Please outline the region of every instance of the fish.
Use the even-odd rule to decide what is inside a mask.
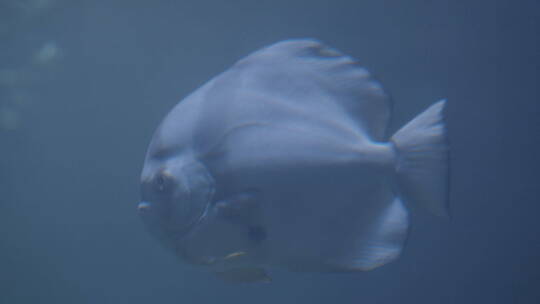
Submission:
[[[448,192],[449,150],[445,121],[446,99],[434,103],[392,135],[388,134],[392,102],[380,83],[355,59],[315,39],[288,39],[265,47],[243,58],[180,101],[164,118],[153,135],[146,154],[141,175],[141,200],[137,209],[148,231],[183,262],[201,267],[230,282],[270,282],[269,269],[283,269],[295,272],[356,272],[373,270],[398,258],[408,236],[410,205],[421,206],[439,216],[448,216]]]

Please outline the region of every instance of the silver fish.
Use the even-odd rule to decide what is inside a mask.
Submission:
[[[443,118],[445,101],[438,101],[390,137],[386,135],[390,117],[390,99],[376,80],[352,58],[315,40],[299,39],[279,42],[249,55],[181,101],[165,118],[155,133],[148,149],[141,178],[142,200],[138,207],[140,215],[151,233],[186,262],[206,267],[222,278],[233,281],[270,281],[265,269],[276,267],[297,271],[333,272],[340,271],[367,271],[395,260],[401,252],[408,232],[409,218],[404,201],[424,206],[440,216],[448,213],[448,150]]]

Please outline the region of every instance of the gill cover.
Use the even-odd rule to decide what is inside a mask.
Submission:
[[[180,227],[184,226],[182,233],[186,233],[190,229],[199,221],[204,214],[210,203],[215,189],[213,179],[203,164],[193,161],[181,167],[181,174],[179,177],[179,181],[182,185],[185,191],[184,196],[185,200],[176,204],[177,209],[171,210],[175,213],[173,217],[177,218],[178,222],[173,224]]]

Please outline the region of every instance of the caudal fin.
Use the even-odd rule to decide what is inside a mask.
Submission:
[[[448,197],[449,186],[448,179],[448,147],[444,117],[445,100],[441,100],[431,106],[408,123],[393,135],[391,139],[395,146],[398,153],[397,171],[398,179],[398,186],[402,196],[405,200],[425,207],[436,215],[449,216]]]

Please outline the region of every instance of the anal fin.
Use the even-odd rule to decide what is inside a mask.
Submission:
[[[258,193],[254,191],[242,193],[220,201],[216,203],[216,210],[219,216],[228,220],[233,221],[247,225],[249,225],[259,220],[259,212],[260,210]]]
[[[369,232],[356,241],[350,252],[339,258],[339,261],[334,261],[342,270],[349,271],[368,271],[374,269],[390,262],[399,257],[407,237],[408,231],[408,213],[400,199],[396,196],[391,203],[380,213],[379,217],[372,225]]]

